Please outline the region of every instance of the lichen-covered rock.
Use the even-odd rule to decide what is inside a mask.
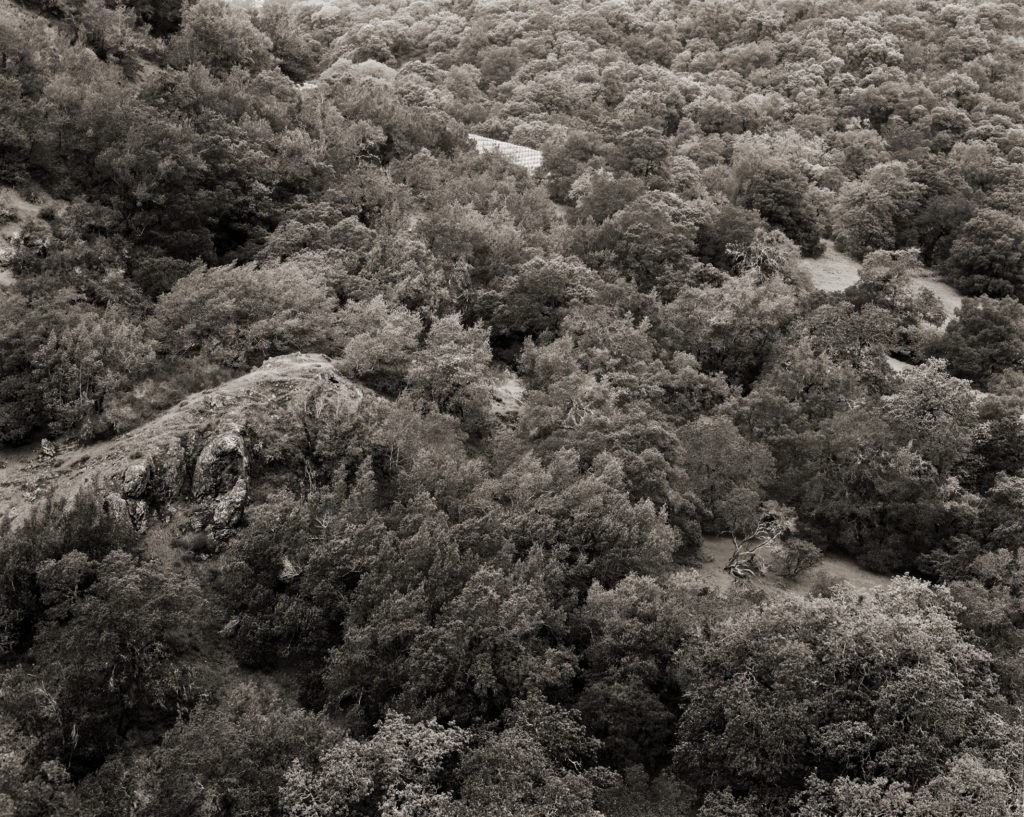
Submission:
[[[147,524],[147,518],[149,507],[147,502],[142,499],[127,499],[126,502],[128,517],[134,527],[140,531],[145,531]]]
[[[297,578],[301,575],[301,570],[295,566],[288,556],[282,557],[282,564],[278,579],[283,582],[290,582]]]
[[[129,464],[123,473],[121,493],[123,497],[133,499],[140,499],[145,495],[148,487],[151,469],[149,459]]]
[[[248,461],[241,429],[234,424],[226,431],[215,436],[202,450],[197,460],[192,481],[193,496],[197,498],[214,497],[212,520],[213,528],[223,530],[236,526],[241,522],[248,494]]]
[[[202,450],[197,460],[193,476],[192,487],[194,497],[217,496],[226,493],[234,488],[239,480],[247,480],[248,462],[240,427],[232,426],[230,430],[214,437]]]
[[[103,510],[111,518],[125,525],[129,525],[140,531],[146,530],[149,505],[145,500],[137,499],[127,499],[119,493],[111,492],[103,498]]]
[[[121,496],[115,493],[111,493],[106,496],[103,501],[103,509],[106,514],[114,520],[128,524],[132,523],[131,517],[129,511],[128,502]]]
[[[170,501],[181,495],[186,483],[188,456],[186,446],[195,446],[194,433],[189,433],[183,438],[174,439],[160,452],[159,456],[152,458],[151,492],[164,499]]]
[[[247,480],[240,479],[229,492],[219,498],[214,508],[213,519],[214,527],[220,529],[235,527],[241,522],[243,515],[248,492]]]

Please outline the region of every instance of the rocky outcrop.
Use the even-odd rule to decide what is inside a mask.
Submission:
[[[222,530],[237,526],[242,520],[245,506],[248,495],[248,487],[247,480],[240,479],[229,492],[218,499],[213,509],[213,525],[215,529]]]
[[[147,525],[147,518],[149,510],[149,505],[145,500],[139,499],[126,499],[129,520],[138,531],[144,531]]]
[[[168,501],[181,495],[185,489],[188,475],[189,451],[194,452],[198,444],[197,434],[192,431],[170,441],[161,452],[159,458],[154,460],[150,488],[154,496]]]
[[[249,463],[241,428],[234,424],[226,430],[216,435],[204,446],[196,462],[192,480],[192,491],[194,498],[211,500],[212,512],[212,524],[215,530],[223,530],[236,526],[241,522],[248,493],[249,478],[248,473]]]
[[[131,522],[128,505],[127,501],[117,493],[112,493],[103,498],[103,510],[109,517],[119,522],[127,524]]]
[[[241,428],[233,424],[229,429],[214,436],[203,448],[196,462],[192,481],[193,495],[197,498],[225,493],[233,487],[239,479],[247,477],[248,462]]]
[[[149,485],[151,466],[149,458],[139,462],[133,463],[126,467],[122,477],[121,495],[127,499],[140,499],[145,496]]]
[[[4,458],[7,467],[0,482],[0,519],[16,524],[29,517],[33,504],[42,499],[68,500],[84,490],[95,492],[110,514],[133,524],[137,528],[171,525],[206,531],[212,540],[220,539],[236,525],[242,524],[246,506],[250,503],[256,473],[278,476],[280,468],[293,468],[297,459],[308,458],[328,469],[350,439],[374,422],[380,403],[374,394],[338,374],[333,361],[322,355],[299,353],[272,358],[248,374],[185,398],[166,412],[116,439],[64,450],[48,440],[23,462]]]
[[[149,505],[144,499],[130,499],[116,493],[110,493],[104,497],[103,508],[106,514],[124,524],[130,525],[141,532],[146,530]]]

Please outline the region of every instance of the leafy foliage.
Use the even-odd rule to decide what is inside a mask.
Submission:
[[[0,230],[11,243],[0,262],[0,444],[55,437],[59,446],[99,443],[74,457],[109,465],[109,442],[179,400],[287,353],[328,355],[334,363],[308,388],[252,394],[248,377],[192,400],[228,417],[243,400],[257,405],[242,432],[250,454],[244,524],[210,535],[185,492],[151,507],[118,481],[0,522],[0,811],[18,817],[220,815],[660,815],[1001,814],[1021,797],[1019,739],[1024,647],[1024,378],[1021,373],[1024,165],[1024,16],[1016,4],[844,1],[417,3],[178,0],[0,0]],[[870,592],[800,577],[818,559],[846,557],[880,574],[916,573]],[[78,465],[14,453],[14,473],[43,492]],[[475,149],[470,133],[533,147],[544,157],[533,172]],[[735,536],[730,573],[698,571],[703,533]],[[839,251],[862,262],[853,286],[815,290]],[[951,320],[923,282],[941,275],[969,296]],[[180,432],[182,485],[214,423]],[[142,446],[162,422],[125,438]]]

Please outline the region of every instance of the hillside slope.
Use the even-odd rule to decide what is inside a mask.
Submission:
[[[249,470],[277,441],[302,432],[307,403],[312,397],[333,402],[354,418],[377,398],[336,374],[331,360],[323,355],[298,353],[268,359],[260,368],[213,389],[194,394],[155,419],[114,440],[60,450],[52,457],[28,454],[0,455],[0,506],[5,519],[16,522],[37,503],[50,499],[70,499],[87,487],[104,497],[112,513],[129,512],[137,526],[144,526],[152,515],[162,513],[170,503],[203,499],[214,507],[234,489],[227,473],[248,483]],[[244,495],[232,501],[246,502]]]

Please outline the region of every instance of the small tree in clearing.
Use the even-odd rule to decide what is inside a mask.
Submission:
[[[734,545],[733,552],[723,569],[737,579],[744,579],[759,575],[764,575],[768,569],[768,557],[777,555],[782,551],[784,538],[795,531],[796,519],[791,509],[773,502],[767,502],[762,507],[761,517],[753,532],[740,540],[734,532],[732,536]]]

